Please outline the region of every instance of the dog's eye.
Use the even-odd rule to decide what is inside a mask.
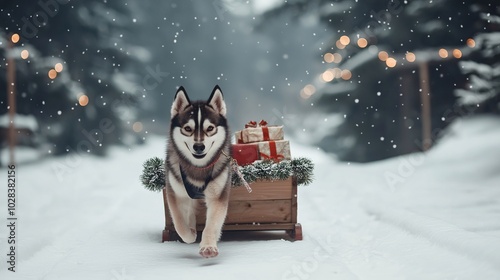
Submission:
[[[185,126],[184,129],[186,132],[192,132],[192,128],[188,126]]]
[[[209,126],[207,129],[208,132],[210,132],[214,130],[214,126]]]

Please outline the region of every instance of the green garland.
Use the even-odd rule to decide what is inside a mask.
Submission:
[[[284,180],[291,176],[295,176],[297,180],[297,185],[309,185],[313,180],[313,173],[314,165],[311,160],[304,158],[296,158],[298,159],[286,160],[276,163],[272,161],[258,161],[252,164],[244,166],[239,166],[239,170],[243,175],[244,179],[249,183],[255,182],[257,180],[268,180],[273,181],[280,180]],[[151,191],[161,191],[165,185],[165,180],[164,161],[158,157],[154,157],[147,160],[143,165],[143,172],[140,179],[145,188]],[[233,171],[232,184],[235,187],[243,185],[240,179]]]
[[[165,184],[165,176],[164,161],[158,157],[154,157],[147,160],[143,165],[143,172],[140,176],[140,180],[145,188],[151,191],[160,191],[164,188]]]

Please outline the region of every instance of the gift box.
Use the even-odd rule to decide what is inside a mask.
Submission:
[[[252,144],[233,144],[232,147],[232,157],[237,161],[238,165],[243,166],[250,164],[257,160],[259,160],[259,154],[258,145]]]
[[[238,165],[242,166],[250,164],[257,160],[272,160],[278,162],[282,160],[290,160],[291,158],[289,141],[285,140],[280,140],[276,141],[259,142],[246,144],[232,144],[232,154],[233,158],[237,160]]]
[[[272,141],[283,140],[284,137],[283,126],[267,126],[267,124],[264,120],[257,124],[256,122],[252,121],[245,125],[245,129],[236,132],[235,135],[238,144],[251,143],[259,142],[264,141]]]
[[[259,153],[259,159],[264,160],[272,160],[278,162],[284,160],[291,160],[290,146],[288,140],[279,140],[277,141],[257,142]]]

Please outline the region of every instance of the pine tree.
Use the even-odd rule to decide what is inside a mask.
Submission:
[[[464,107],[460,112],[485,113],[500,113],[500,9],[498,5],[487,1],[483,1],[477,3],[470,8],[480,15],[480,23],[477,28],[480,33],[473,38],[469,39],[467,43],[474,47],[472,53],[468,56],[469,60],[459,62],[460,68],[467,78],[466,86],[462,89],[457,89],[455,92],[458,97],[458,104]]]
[[[17,83],[19,113],[35,115],[40,124],[40,134],[51,144],[50,151],[55,154],[71,151],[103,154],[109,143],[121,143],[130,144],[138,141],[131,129],[133,121],[137,118],[137,101],[142,91],[137,85],[136,69],[140,62],[136,56],[130,52],[133,38],[127,38],[134,24],[133,9],[126,3],[116,0],[96,1],[52,1],[2,1],[0,26],[6,34],[18,33],[22,39],[15,47],[30,51],[30,57],[24,61],[18,58]],[[60,73],[54,73],[54,67],[59,62],[63,69]]]
[[[472,8],[477,4],[449,0],[431,1],[416,1],[382,0],[363,2],[355,0],[333,1],[292,1],[268,13],[267,19],[278,13],[318,14],[331,32],[331,42],[329,48],[322,53],[325,67],[314,90],[305,88],[302,94],[305,98],[310,97],[327,114],[339,115],[342,120],[338,126],[316,140],[318,145],[328,151],[336,153],[340,159],[348,161],[371,161],[422,149],[421,134],[420,70],[419,65],[424,62],[428,63],[431,93],[432,126],[435,132],[449,123],[441,119],[457,101],[453,91],[464,86],[464,78],[459,69],[458,62],[453,56],[461,57],[471,50],[466,45],[467,40],[476,34],[480,14]]]

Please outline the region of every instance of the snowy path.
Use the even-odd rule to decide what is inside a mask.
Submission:
[[[426,155],[407,156],[365,165],[337,163],[316,150],[292,143],[293,156],[308,156],[316,162],[315,181],[313,185],[299,188],[299,219],[304,229],[304,240],[299,242],[281,241],[282,234],[264,236],[260,233],[242,235],[226,234],[219,246],[221,254],[215,259],[206,260],[197,255],[198,245],[175,242],[160,243],[163,220],[162,195],[143,190],[138,180],[142,162],[152,156],[162,156],[164,149],[163,139],[153,138],[144,146],[128,151],[118,148],[111,149],[111,157],[104,159],[85,157],[74,165],[61,183],[53,169],[56,164],[75,163],[75,159],[59,158],[46,160],[42,164],[18,166],[19,196],[18,262],[16,274],[7,271],[5,265],[7,231],[5,226],[0,227],[0,252],[2,256],[0,279],[173,279],[193,279],[197,277],[205,279],[500,279],[500,150],[500,122],[492,117],[465,121],[455,125],[454,138],[448,138]],[[392,186],[387,178],[400,177]],[[7,221],[2,208],[0,220]],[[0,173],[5,176],[7,170],[1,169]],[[3,191],[0,196],[4,202]]]

